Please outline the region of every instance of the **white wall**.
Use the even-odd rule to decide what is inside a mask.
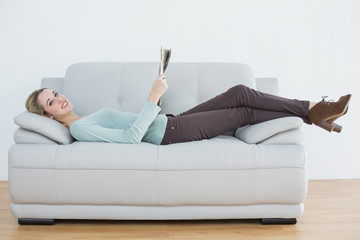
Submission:
[[[335,100],[345,93],[352,93],[353,97],[348,114],[337,121],[344,126],[342,134],[327,132],[315,126],[304,126],[303,129],[307,151],[307,166],[310,179],[353,178],[360,178],[359,113],[357,109],[360,103],[360,1],[340,0],[298,0],[294,1],[282,0],[271,1],[267,0],[236,1],[220,0],[215,1],[205,0],[201,1],[189,0],[168,1],[164,0],[122,1],[60,0],[56,1],[40,0],[0,0],[0,96],[2,112],[0,122],[0,180],[7,180],[7,151],[13,143],[13,133],[17,127],[13,122],[13,117],[25,110],[24,103],[29,93],[40,86],[40,79],[44,77],[62,77],[70,64],[81,61],[158,61],[160,44],[174,48],[171,61],[224,61],[246,63],[252,67],[257,77],[279,77],[281,96],[318,101],[322,95],[328,95]]]

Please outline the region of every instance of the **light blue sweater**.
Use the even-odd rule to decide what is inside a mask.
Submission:
[[[159,114],[161,108],[157,105],[149,101],[147,101],[139,114],[128,112],[123,112],[108,108],[104,108],[83,118],[72,123],[70,127],[70,132],[73,137],[79,141],[104,142],[131,143],[149,142],[153,144],[160,145],[164,135],[167,123],[167,118],[165,114]]]

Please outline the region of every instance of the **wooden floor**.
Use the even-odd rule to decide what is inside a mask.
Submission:
[[[195,221],[122,221],[68,220],[56,220],[55,225],[45,226],[18,225],[17,220],[11,213],[9,209],[10,199],[8,192],[7,182],[0,182],[0,240],[15,239],[45,239],[49,240],[64,239],[187,239],[211,239],[215,240],[236,239],[270,240],[313,239],[320,240],[324,239],[329,240],[360,240],[360,179],[354,180],[310,180],[307,198],[304,204],[305,208],[304,214],[299,218],[297,225],[261,225],[259,220],[223,220]]]

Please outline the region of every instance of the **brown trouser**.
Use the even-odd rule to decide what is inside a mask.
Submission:
[[[295,116],[302,118],[306,124],[313,124],[306,116],[308,112],[310,102],[284,98],[260,92],[242,85],[236,85],[225,92],[178,115],[166,114],[168,121],[163,139],[161,145],[192,141],[212,138],[227,132],[249,124],[254,124],[282,117]]]

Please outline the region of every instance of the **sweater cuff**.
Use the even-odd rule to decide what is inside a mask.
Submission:
[[[157,110],[161,110],[161,108],[156,104],[148,100],[147,99],[146,105],[149,105],[153,108]]]

